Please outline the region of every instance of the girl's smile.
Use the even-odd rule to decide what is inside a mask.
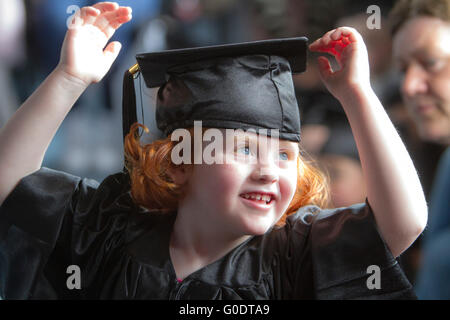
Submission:
[[[243,196],[241,196],[243,203],[251,208],[257,209],[259,210],[266,211],[270,209],[272,207],[273,201],[270,196],[262,195],[258,193],[252,193],[251,195],[247,194]]]

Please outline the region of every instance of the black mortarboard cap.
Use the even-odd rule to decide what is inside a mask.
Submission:
[[[202,121],[202,127],[241,129],[277,129],[281,139],[300,142],[300,115],[291,74],[305,71],[306,67],[307,37],[298,37],[205,47],[171,50],[136,55],[137,65],[125,73],[123,105],[123,124],[124,136],[128,133],[132,124],[137,121],[133,74],[139,70],[148,88],[159,87],[156,104],[156,121],[158,128],[168,136],[176,129],[193,127],[195,121]]]

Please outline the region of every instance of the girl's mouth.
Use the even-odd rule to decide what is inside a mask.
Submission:
[[[255,204],[268,205],[272,203],[274,199],[274,197],[272,194],[264,193],[250,192],[252,193],[245,193],[240,195],[240,197],[244,198],[246,200]]]

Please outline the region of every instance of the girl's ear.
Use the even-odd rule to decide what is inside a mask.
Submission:
[[[178,166],[174,166],[168,170],[168,174],[174,183],[178,185],[183,185],[187,182],[192,170],[191,166],[187,165],[182,165]]]

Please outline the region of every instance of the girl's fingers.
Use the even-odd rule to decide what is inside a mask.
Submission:
[[[337,29],[333,32],[330,34],[330,38],[335,41],[337,41],[341,39],[342,35],[342,30],[343,29],[339,28]]]
[[[115,21],[110,22],[110,27],[116,30],[123,24],[129,21],[130,20],[126,17],[120,17]]]
[[[131,18],[131,8],[125,7],[121,7],[116,10],[107,12],[99,16],[93,25],[97,27],[106,35],[107,39],[111,38],[117,28],[122,24],[129,21]]]
[[[355,29],[348,27],[342,27],[340,28],[343,36],[347,38],[350,42],[357,42],[358,40],[358,38],[357,34],[358,34]]]
[[[343,37],[342,41],[343,45],[347,46],[347,45],[351,43],[349,39],[347,38],[349,37]]]
[[[69,24],[68,25],[69,31],[76,29],[81,26],[83,25],[83,21],[81,17],[81,10],[80,10],[76,12],[72,17]]]
[[[329,31],[310,45],[310,49],[313,51],[324,52],[328,52],[325,50],[328,50],[332,45],[330,35],[336,30],[333,30]]]
[[[314,47],[310,47],[310,50],[314,52],[324,53],[328,53],[331,49],[332,48],[328,48],[324,46],[323,46],[318,45]]]
[[[352,28],[343,27],[338,28],[328,32],[321,38],[317,40],[310,45],[310,50],[316,52],[326,52],[338,57],[339,57],[347,46],[353,42],[357,42],[357,38]]]
[[[317,59],[320,74],[324,80],[328,79],[333,73],[329,60],[325,57],[321,56]]]
[[[331,42],[332,41],[331,36],[336,30],[337,29],[332,29],[334,30],[331,30],[326,33],[325,34],[322,38],[322,41],[325,46],[328,46]]]
[[[131,20],[132,16],[131,17],[131,13],[127,15],[123,15],[118,17],[113,21],[111,21],[111,23],[118,22],[121,24],[123,24]]]
[[[104,13],[109,11],[113,11],[119,8],[119,6],[117,3],[113,2],[99,2],[101,3],[96,3],[93,7],[101,11],[101,13]]]
[[[319,39],[316,40],[312,43],[309,45],[309,49],[312,51],[313,51],[317,48],[318,44],[318,42],[321,40]]]
[[[335,55],[342,51],[343,46],[333,41],[325,45],[325,41],[319,41],[319,42],[311,44],[309,48],[310,48],[311,51],[316,52],[329,53]]]
[[[82,21],[82,24],[93,24],[97,18],[100,14],[100,11],[97,9],[93,7],[83,7],[80,11],[80,17]]]
[[[325,52],[326,49],[326,45],[324,43],[323,38],[321,38],[312,43],[309,47],[311,51],[324,52]]]
[[[334,48],[339,54],[341,54],[347,45],[341,40],[340,40],[335,43]]]
[[[327,52],[334,56],[335,57],[340,57],[341,54],[334,48],[331,48],[326,51]]]

